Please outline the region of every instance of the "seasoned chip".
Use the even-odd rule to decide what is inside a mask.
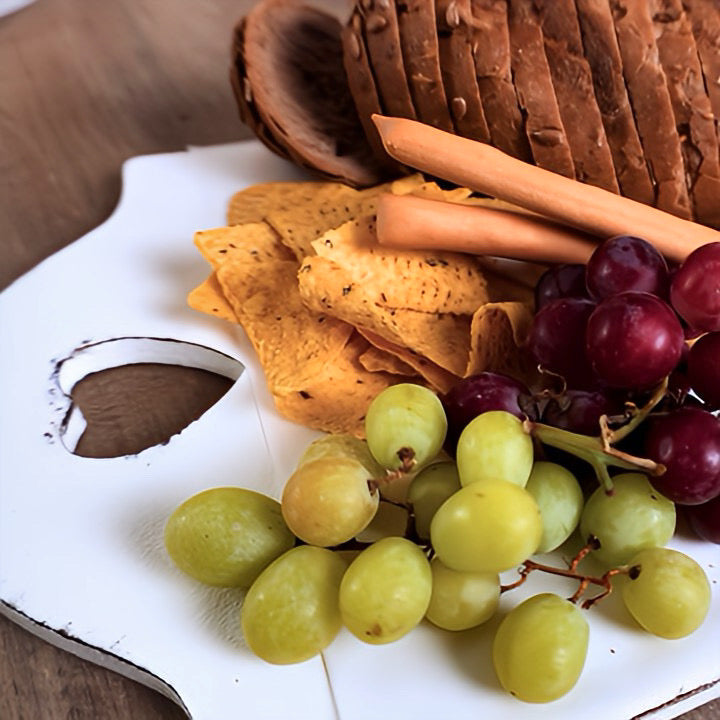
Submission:
[[[215,228],[196,232],[193,240],[203,256],[210,264],[216,270],[230,258],[242,258],[255,262],[276,258],[287,259],[292,259],[293,255],[284,247],[275,231],[267,224],[263,222],[254,222],[236,226]]]
[[[225,297],[219,283],[215,271],[208,276],[204,282],[189,293],[187,299],[188,305],[192,308],[198,311],[233,322],[237,322],[237,318],[231,306]]]
[[[374,217],[367,216],[344,223],[336,229],[330,230],[312,243],[317,255],[327,259],[336,266],[337,277],[343,276],[343,287],[360,286],[368,301],[390,309],[404,308],[433,313],[471,314],[481,305],[489,300],[487,284],[482,268],[472,256],[450,252],[390,249],[377,244]]]
[[[279,412],[292,421],[327,432],[349,433],[358,437],[364,437],[364,420],[366,411],[371,401],[380,391],[393,384],[412,379],[384,372],[369,372],[359,363],[359,358],[368,348],[368,342],[356,333],[344,347],[341,353],[312,378],[291,392],[281,391],[276,394],[275,401]]]
[[[470,315],[438,314],[404,308],[395,309],[379,305],[368,297],[363,284],[347,284],[346,271],[324,257],[305,258],[298,274],[300,294],[308,306],[319,312],[326,312],[353,325],[376,333],[387,340],[410,349],[426,357],[436,364],[456,375],[461,376],[465,369],[470,345]]]
[[[314,192],[322,191],[322,188],[335,185],[335,183],[311,182],[271,182],[252,185],[234,194],[229,203],[227,213],[227,219],[228,225],[233,225],[257,222],[264,220],[269,210],[292,206]]]
[[[387,372],[396,375],[400,375],[409,376],[417,374],[413,367],[400,358],[399,355],[386,351],[371,343],[365,351],[360,355],[358,359],[363,368],[370,372]],[[360,334],[364,334],[360,330]]]

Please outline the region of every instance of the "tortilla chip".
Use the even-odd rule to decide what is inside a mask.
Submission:
[[[400,375],[409,376],[417,374],[414,369],[397,355],[382,349],[376,345],[370,344],[367,350],[362,353],[358,359],[363,368],[370,372],[387,372],[396,375]],[[361,335],[363,329],[359,329]]]
[[[256,263],[275,258],[292,259],[293,257],[280,241],[279,237],[271,227],[262,221],[229,227],[220,227],[196,232],[193,240],[203,256],[210,264],[216,270],[230,258],[242,258]]]
[[[386,353],[395,355],[402,363],[424,379],[429,387],[438,393],[445,394],[458,382],[460,378],[407,348],[390,342],[374,333],[363,328],[358,328],[358,332],[364,336],[373,346]]]
[[[520,379],[527,378],[532,366],[520,351],[532,323],[533,315],[528,305],[520,302],[487,303],[479,308],[472,318],[471,335],[471,352],[465,372],[466,376],[485,371],[505,372]]]
[[[281,207],[289,207],[313,191],[317,191],[335,183],[311,182],[272,182],[256,184],[248,187],[235,193],[230,200],[227,211],[227,225],[235,225],[263,221],[269,211]]]
[[[369,372],[360,364],[359,359],[368,349],[368,342],[356,333],[344,347],[341,353],[311,379],[291,392],[280,392],[276,394],[275,401],[279,412],[292,421],[326,432],[339,433],[348,433],[361,438],[365,436],[364,422],[367,409],[371,401],[379,392],[393,384],[412,380],[384,372]]]
[[[213,271],[204,282],[189,293],[187,299],[188,305],[195,310],[232,322],[237,322],[237,318],[231,306],[228,302],[224,295],[215,273]]]
[[[259,265],[251,262],[229,260],[216,272],[223,291],[255,349],[272,392],[293,391],[307,383],[328,363],[332,363],[342,350],[353,331],[352,327],[341,321],[310,309],[302,302],[297,288],[295,260],[267,260]]]
[[[405,308],[432,313],[470,314],[490,299],[483,269],[472,256],[458,253],[422,250],[401,250],[385,248],[377,243],[374,216],[366,216],[346,223],[326,233],[312,243],[317,255],[332,261],[343,275],[345,287],[360,286],[368,301],[389,308]]]
[[[300,294],[307,305],[318,312],[324,312],[353,325],[374,332],[383,338],[426,357],[439,366],[458,376],[464,372],[470,347],[470,315],[436,314],[405,308],[394,309],[379,305],[369,298],[362,284],[347,284],[346,271],[324,257],[305,258],[298,274]]]

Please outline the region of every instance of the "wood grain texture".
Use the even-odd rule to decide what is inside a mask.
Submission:
[[[186,147],[234,141],[250,136],[239,123],[227,76],[232,24],[251,6],[253,0],[215,0],[211,3],[188,0],[115,0],[111,2],[85,2],[81,0],[41,0],[0,22],[0,289],[55,251],[78,238],[109,217],[120,193],[120,168],[124,159],[140,154],[181,150]],[[185,714],[170,701],[143,686],[59,650],[0,616],[0,719],[9,720],[180,720]],[[160,370],[154,375],[146,369],[142,379],[144,393],[155,393],[165,405],[152,432],[168,432],[185,412],[187,421],[204,403],[211,403],[220,389],[211,380],[192,405],[172,393],[167,374]],[[115,406],[113,430],[125,443],[139,408]],[[714,701],[682,717],[686,720],[717,720],[720,716],[720,701]],[[111,386],[132,388],[139,379],[131,374]],[[92,397],[97,403],[105,381],[101,377]],[[165,416],[173,421],[163,428]]]

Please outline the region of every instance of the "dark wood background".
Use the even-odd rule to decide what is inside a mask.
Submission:
[[[37,0],[34,4],[0,21],[0,290],[52,253],[85,234],[108,217],[119,198],[121,163],[138,154],[180,150],[188,146],[228,142],[250,137],[239,122],[227,77],[232,24],[252,5],[253,0],[121,0],[87,2],[82,0]],[[179,719],[185,715],[170,701],[140,685],[52,647],[0,616],[0,717],[4,720],[72,720]],[[142,397],[151,398],[145,409],[158,427],[144,429],[148,436],[189,419],[212,402],[224,388],[209,378],[185,377],[184,400],[173,401],[172,391],[178,380],[151,368],[126,380]],[[683,716],[687,720],[717,720],[720,716],[720,701],[714,701]],[[112,452],[101,436],[85,440],[85,452]],[[101,382],[86,389],[88,406],[105,391]],[[115,420],[133,428],[132,414],[119,408]],[[194,383],[193,401],[188,404],[187,383]]]

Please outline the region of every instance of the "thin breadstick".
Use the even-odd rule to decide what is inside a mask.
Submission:
[[[400,248],[448,250],[479,255],[489,255],[545,263],[586,263],[598,243],[596,239],[543,218],[498,209],[432,200],[410,195],[383,194],[378,198],[377,213],[377,237],[380,244]]]
[[[409,166],[464,187],[508,201],[570,226],[602,238],[625,234],[640,236],[650,242],[670,260],[681,262],[695,249],[707,243],[720,241],[720,232],[599,188],[572,180],[513,158],[492,146],[441,131],[415,121],[398,118],[374,115],[373,119],[389,155]]]

